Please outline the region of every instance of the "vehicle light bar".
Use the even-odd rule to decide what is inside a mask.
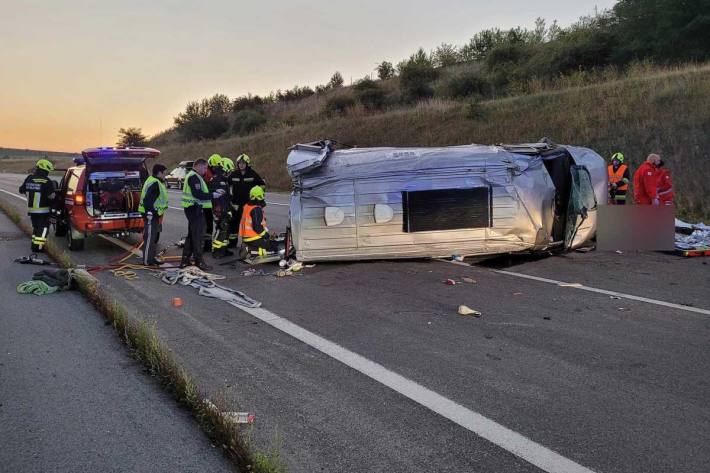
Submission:
[[[105,159],[128,158],[151,158],[156,157],[161,154],[157,149],[142,147],[116,148],[111,147],[100,147],[96,148],[89,148],[82,151],[82,156],[87,159]]]

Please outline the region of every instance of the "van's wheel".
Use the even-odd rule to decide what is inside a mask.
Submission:
[[[67,225],[66,223],[61,221],[57,221],[55,225],[55,235],[58,237],[62,237],[66,236],[67,232]]]
[[[71,226],[66,233],[67,238],[68,246],[71,251],[82,251],[84,248],[85,239],[83,234],[77,231]]]

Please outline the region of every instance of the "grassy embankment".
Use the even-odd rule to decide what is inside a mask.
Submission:
[[[710,204],[706,198],[710,171],[710,64],[670,69],[650,68],[633,71],[619,78],[580,86],[540,88],[537,93],[480,102],[472,107],[468,102],[435,100],[408,107],[391,109],[381,113],[368,113],[356,108],[345,116],[327,117],[321,113],[324,98],[315,96],[270,112],[285,119],[253,135],[211,141],[179,143],[170,132],[158,147],[163,152],[162,161],[172,165],[181,160],[207,156],[215,152],[233,157],[244,151],[253,157],[256,168],[263,173],[273,188],[290,189],[290,181],[285,168],[286,149],[294,143],[329,138],[359,146],[437,146],[473,143],[529,142],[547,136],[558,142],[590,147],[607,158],[613,151],[623,151],[633,169],[651,152],[660,152],[673,174],[680,216],[690,219],[710,219]]]

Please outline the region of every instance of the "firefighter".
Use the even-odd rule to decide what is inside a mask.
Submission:
[[[611,162],[608,166],[609,204],[616,205],[626,205],[626,197],[630,179],[630,175],[628,167],[624,162],[624,155],[620,152],[616,152],[612,157]]]
[[[659,200],[661,205],[673,205],[674,197],[674,193],[672,185],[672,181],[670,172],[667,167],[664,166],[664,162],[661,160],[658,165],[658,192]]]
[[[207,185],[202,176],[207,172],[207,161],[199,159],[193,163],[193,168],[186,176],[183,187],[182,206],[188,221],[188,233],[183,250],[180,266],[182,268],[190,265],[190,258],[194,258],[195,264],[205,272],[212,268],[203,261],[203,240],[205,232],[205,214],[204,209],[212,206],[212,198],[217,198],[222,195],[221,191],[210,193]]]
[[[212,239],[214,220],[213,207],[211,202],[209,206],[204,208],[205,220],[205,231],[203,252],[209,252],[212,248]],[[203,177],[204,181],[209,185],[217,170],[221,168],[221,161],[222,157],[218,154],[212,154],[207,161],[208,166]]]
[[[138,209],[142,215],[144,223],[143,244],[143,264],[147,266],[158,266],[164,264],[156,258],[157,241],[161,230],[162,217],[168,207],[168,193],[164,180],[166,168],[163,164],[155,164],[152,169],[152,174],[146,180],[142,188],[140,202]]]
[[[213,176],[211,180],[208,184],[209,191],[214,193],[220,190],[223,191],[219,198],[212,198],[214,225],[211,242],[211,248],[213,257],[218,259],[225,256],[230,256],[234,254],[227,249],[228,241],[228,232],[229,222],[231,215],[231,201],[229,193],[230,185],[227,175],[228,171],[234,169],[234,165],[231,159],[227,157],[221,157],[220,163],[220,167],[212,167]]]
[[[634,200],[636,204],[643,205],[659,205],[658,190],[658,165],[661,160],[659,154],[650,154],[642,165],[638,168],[634,174],[633,182],[634,186]]]
[[[54,214],[54,202],[56,195],[57,184],[48,177],[49,172],[53,171],[54,167],[52,163],[46,159],[41,159],[37,161],[35,169],[33,173],[26,177],[19,189],[19,193],[27,196],[28,212],[31,219],[33,231],[32,230],[31,252],[43,252],[46,244],[50,222]]]
[[[254,186],[251,190],[249,196],[249,200],[243,207],[243,217],[239,229],[239,234],[242,238],[243,244],[250,253],[255,253],[262,257],[268,253],[274,253],[278,251],[271,239],[268,231],[264,209],[266,205],[263,188],[259,186]]]
[[[251,160],[249,156],[245,154],[241,154],[237,159],[237,169],[230,174],[231,187],[232,215],[229,232],[229,248],[236,247],[238,240],[238,231],[241,223],[243,207],[247,204],[250,199],[250,191],[255,186],[261,186],[265,191],[265,182],[259,175],[250,165]]]

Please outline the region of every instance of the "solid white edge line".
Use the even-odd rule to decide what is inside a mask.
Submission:
[[[562,287],[577,289],[638,301],[657,305],[706,315],[710,315],[710,310],[683,305],[619,292],[592,287],[581,284],[572,283],[536,276],[504,270],[490,269],[488,270],[497,273],[551,284]],[[471,268],[470,264],[463,262],[455,261],[444,259],[438,259],[436,260]]]
[[[25,197],[21,195],[17,194],[1,189],[0,188],[0,192],[6,193],[7,194],[20,199],[25,200]]]
[[[383,366],[345,348],[297,325],[263,308],[238,307],[243,311],[357,371],[468,430],[541,469],[549,473],[592,473],[593,471],[539,444],[520,434],[429,389],[388,369]]]
[[[710,315],[710,310],[663,301],[609,290],[601,289],[580,284],[581,285],[567,286],[568,287],[618,297],[657,305],[706,315]],[[509,271],[492,269],[492,271],[500,274],[504,274],[517,277],[558,285],[558,286],[571,283],[540,277]]]

